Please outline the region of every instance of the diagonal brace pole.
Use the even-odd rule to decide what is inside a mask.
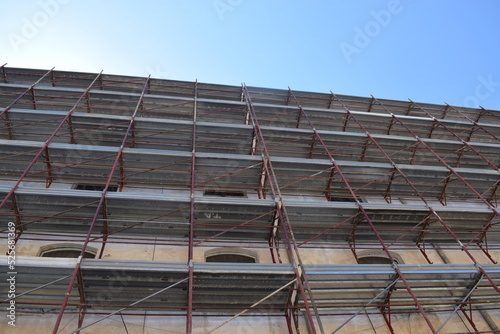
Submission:
[[[141,299],[125,307],[113,312],[106,316],[85,326],[83,326],[69,333],[70,334],[74,334],[78,332],[83,329],[87,328],[93,325],[111,317],[112,316],[117,314],[120,313],[128,308],[136,305],[161,293],[182,283],[188,280],[187,276],[186,278],[183,279],[160,290]]]
[[[296,278],[284,285],[270,294],[256,302],[248,308],[240,312],[229,319],[225,321],[207,333],[208,334],[212,333],[221,327],[238,317],[244,314],[257,306],[265,301],[278,293],[289,286],[293,284],[297,281],[297,278]]]
[[[368,302],[365,306],[350,317],[336,329],[330,334],[334,334],[337,332],[342,328],[354,318],[362,312],[366,310],[366,308],[382,295],[390,289],[399,281],[399,277],[398,277],[392,281],[390,285],[389,285]]]

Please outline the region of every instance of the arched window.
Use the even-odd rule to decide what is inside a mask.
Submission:
[[[68,243],[61,243],[57,244],[53,244],[40,247],[39,256],[42,257],[53,257],[72,258],[76,258],[80,255],[82,247],[81,245]],[[97,252],[97,248],[87,246],[87,248],[82,258],[95,258]]]
[[[361,264],[392,264],[392,263],[385,251],[377,250],[364,250],[366,251],[361,251],[357,253],[358,263]],[[393,252],[389,252],[394,259],[397,264],[404,264],[404,262],[399,254]]]
[[[206,262],[214,262],[237,263],[257,263],[257,256],[256,252],[248,250],[237,248],[218,248],[207,251],[205,255]]]

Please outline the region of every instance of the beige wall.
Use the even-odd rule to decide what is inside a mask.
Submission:
[[[84,334],[95,334],[110,333],[123,334],[126,328],[130,334],[150,334],[183,333],[185,329],[185,317],[161,316],[124,316],[125,327],[120,316],[116,315],[96,324],[80,332]],[[230,322],[213,333],[218,334],[284,334],[288,333],[285,317],[250,317],[244,316]],[[51,333],[56,319],[56,315],[44,314],[22,314],[18,313],[16,319],[16,327],[8,326],[5,321],[0,322],[0,332],[5,334],[34,333],[40,334]],[[381,314],[369,314],[361,313],[337,332],[341,334],[389,334],[390,332]],[[392,326],[397,334],[410,334],[415,333],[422,334],[431,333],[428,325],[420,314],[413,314],[409,315],[392,315]],[[203,334],[223,323],[229,316],[221,317],[193,317],[194,334]],[[455,314],[442,330],[441,333],[460,333],[469,332],[472,328],[463,315]],[[338,328],[347,318],[342,316],[330,316],[321,318],[326,333],[330,333]],[[60,333],[68,333],[76,328],[76,315],[64,315],[60,329]],[[449,313],[428,313],[429,318],[436,330],[448,317]],[[476,325],[480,331],[487,331],[491,330],[479,312],[473,312],[473,317]],[[102,318],[104,316],[88,314],[85,317],[84,326]],[[500,311],[490,311],[490,315],[499,326]],[[300,329],[302,333],[308,333],[304,318],[300,318]]]
[[[179,246],[171,245],[154,245],[155,238],[137,240],[135,244],[133,239],[128,240],[130,244],[116,243],[110,238],[103,254],[104,259],[170,261],[187,262],[187,247],[180,241],[171,241],[172,244],[179,244]],[[300,254],[304,264],[352,264],[356,262],[353,254],[346,244],[329,244],[324,247],[306,248],[300,248]],[[60,237],[46,237],[36,240],[36,236],[29,236],[32,241],[22,237],[16,245],[16,254],[22,256],[39,256],[41,247],[61,243],[69,243],[78,246],[82,245],[81,241],[64,236]],[[272,258],[266,243],[261,244],[239,243],[226,245],[232,247],[239,247],[253,251],[257,253],[257,263],[272,263]],[[457,246],[440,246],[452,264],[473,264],[472,260],[467,256],[466,252],[459,250]],[[420,251],[416,248],[412,250],[398,250],[397,245],[390,250],[400,255],[405,264],[427,264],[426,260]],[[196,246],[194,250],[194,262],[205,262],[205,252],[216,247]],[[438,253],[429,245],[426,252],[430,260],[436,264],[445,263]],[[483,252],[478,250],[472,250],[471,253],[479,263],[490,264],[491,262]],[[500,250],[494,250],[489,253],[493,259],[500,262]],[[280,249],[281,258],[284,263],[289,262],[284,247]],[[102,243],[92,242],[88,246],[100,250]],[[8,246],[4,242],[0,247],[0,253],[5,255]]]
[[[103,259],[122,259],[187,262],[186,246],[135,244],[121,244],[110,242],[106,245]],[[125,323],[130,334],[184,333],[185,317],[149,316],[125,316]],[[275,334],[288,333],[285,318],[255,317],[241,317],[216,331],[215,334],[271,333]],[[24,314],[17,312],[17,328],[6,325],[6,321],[0,322],[0,333],[50,333],[56,316],[45,314]],[[334,264],[355,263],[355,259],[350,249],[332,249],[332,244],[325,247],[300,249],[301,258],[305,264]],[[362,312],[337,333],[339,334],[364,333],[374,333],[379,334],[390,333],[381,314],[366,315]],[[431,333],[421,314],[392,315],[392,326],[397,334],[424,333]],[[22,239],[17,243],[17,256],[39,256],[40,247],[60,242],[80,244],[70,239],[58,240],[54,237],[50,240],[32,240]],[[124,326],[120,316],[115,316],[81,332],[85,333],[124,333]],[[229,317],[194,317],[194,333],[206,333]],[[456,332],[468,332],[471,328],[462,314],[455,314],[441,333]],[[426,264],[426,260],[418,250],[404,250],[398,251],[396,246],[393,251],[397,252],[406,264]],[[473,263],[463,251],[442,245],[443,251],[452,263]],[[262,248],[255,248],[255,244],[240,243],[241,247],[256,251],[259,263],[272,263],[269,250],[262,243]],[[346,320],[346,316],[322,316],[325,332],[329,333],[336,329]],[[64,318],[62,332],[68,332],[76,327],[76,315],[67,314]],[[428,313],[435,328],[439,327],[449,316],[445,313]],[[479,330],[486,331],[491,330],[479,312],[473,312],[473,318]],[[195,247],[194,258],[195,262],[205,262],[205,252],[215,247]],[[430,259],[435,263],[444,263],[435,250],[428,248],[427,252]],[[481,251],[472,251],[473,255],[482,263],[491,263]],[[493,321],[500,327],[500,311],[488,311]],[[98,315],[86,315],[85,324],[100,319]],[[301,333],[308,333],[304,319],[301,319]],[[500,261],[500,251],[490,252],[495,259]],[[100,250],[101,244],[93,242],[89,245]],[[281,250],[282,259],[286,260],[286,250]],[[7,250],[5,245],[0,245],[0,253]],[[333,246],[346,247],[346,243]],[[154,243],[154,238],[147,241]],[[228,244],[234,248],[236,244]]]

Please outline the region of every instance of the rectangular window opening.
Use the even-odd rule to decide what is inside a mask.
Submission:
[[[357,200],[352,197],[339,197],[333,196],[328,199],[328,200],[334,202],[357,202],[355,201]],[[359,202],[363,202],[360,198],[359,200],[358,198]]]
[[[225,191],[211,190],[207,190],[205,191],[204,192],[204,196],[209,196],[228,197],[246,197],[246,196],[245,192],[239,191]]]
[[[78,184],[73,188],[79,190],[99,191],[103,191],[105,186],[103,185],[83,184]],[[117,192],[118,190],[118,186],[112,185],[111,184],[108,188],[108,192]]]

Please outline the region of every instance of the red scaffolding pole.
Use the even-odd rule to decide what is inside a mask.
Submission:
[[[426,312],[417,298],[402,272],[398,267],[390,251],[381,237],[369,216],[363,207],[357,196],[354,192],[334,158],[330,153],[328,147],[327,147],[306,113],[293,93],[292,94],[294,99],[308,123],[315,133],[318,139],[328,155],[335,169],[346,186],[352,197],[356,202],[360,211],[369,225],[389,259],[393,263],[393,267],[398,276],[404,284],[406,289],[414,301],[417,307],[427,323],[432,332],[437,333]],[[348,111],[347,114],[351,118],[356,119]],[[388,324],[389,328],[392,328],[389,322]]]
[[[193,289],[194,281],[193,264],[194,242],[194,221],[195,215],[194,200],[196,164],[196,137],[197,107],[198,85],[195,81],[194,92],[194,101],[193,118],[192,139],[191,162],[191,173],[190,196],[189,241],[188,250],[188,281],[186,323],[186,334],[192,334],[193,301]]]
[[[130,120],[130,122],[126,132],[124,135],[121,145],[116,155],[116,157],[103,190],[94,215],[90,224],[87,235],[82,247],[81,252],[76,264],[65,295],[53,330],[53,334],[57,334],[69,299],[70,294],[74,286],[76,278],[79,276],[82,259],[92,235],[93,229],[98,218],[101,213],[101,209],[105,205],[106,195],[113,178],[115,172],[118,166],[134,122],[139,108],[140,102],[143,98],[150,78],[148,76],[136,108]],[[87,91],[88,92],[99,76],[92,82]]]
[[[283,232],[286,241],[286,245],[290,261],[292,263],[297,280],[298,288],[303,301],[309,326],[314,334],[317,334],[316,326],[309,305],[310,301],[314,311],[316,320],[321,333],[324,334],[323,326],[319,314],[319,312],[315,304],[312,292],[307,283],[307,275],[304,269],[293,234],[292,230],[279,189],[280,189],[273,170],[271,160],[265,144],[265,139],[260,128],[257,116],[252,103],[250,95],[245,85],[243,85],[243,89],[249,113],[256,133],[260,141],[262,153],[265,160],[263,164],[269,179],[270,189],[276,202],[276,207]],[[306,290],[307,290],[310,298],[307,297]]]

